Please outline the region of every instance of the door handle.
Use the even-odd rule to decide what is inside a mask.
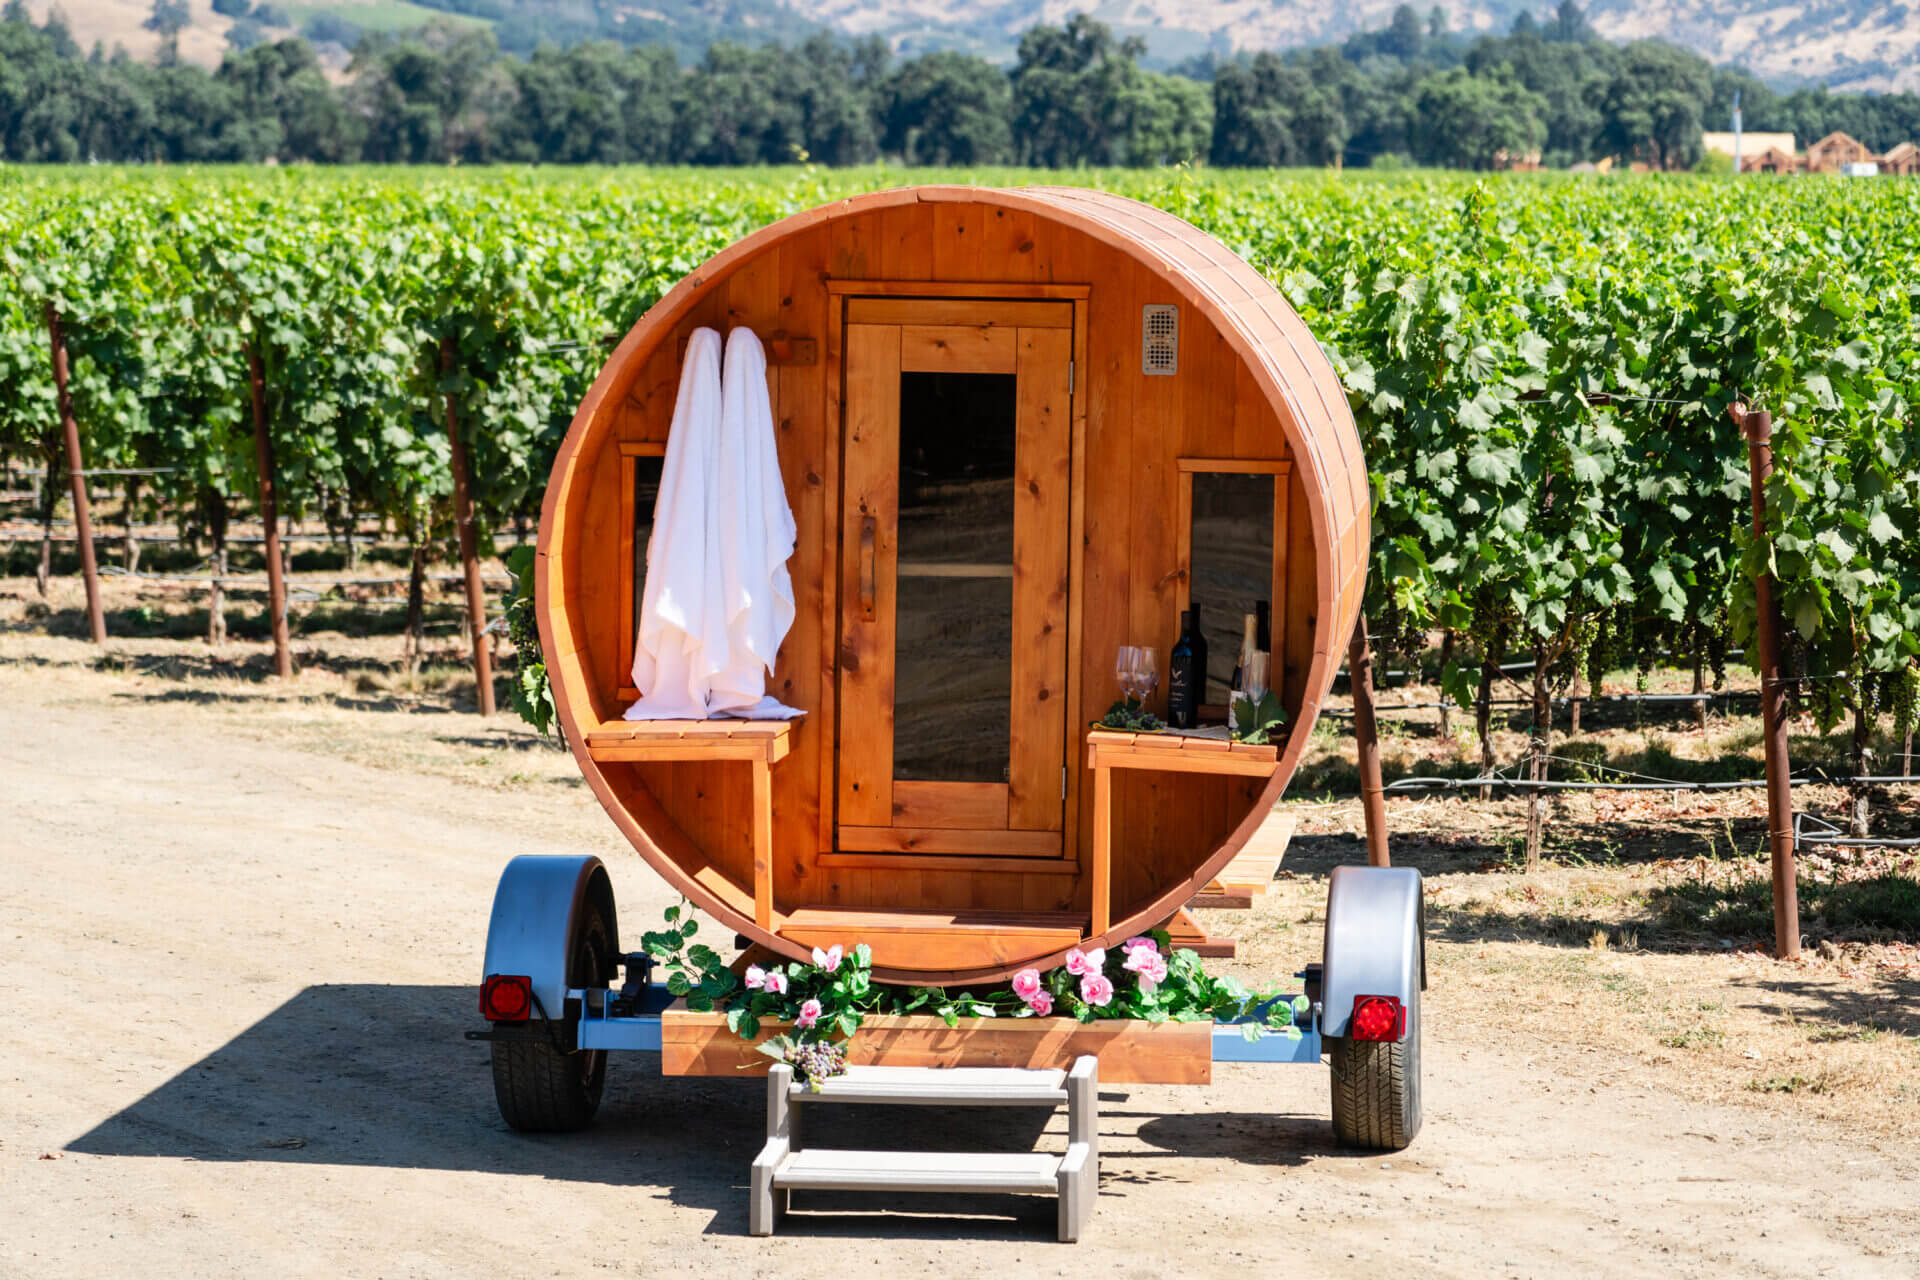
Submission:
[[[873,621],[875,612],[876,538],[877,525],[875,518],[870,514],[863,518],[860,539],[859,581],[860,604],[864,621]]]

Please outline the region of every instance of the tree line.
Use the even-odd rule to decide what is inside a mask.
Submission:
[[[1598,38],[1573,0],[1542,21],[1523,12],[1506,35],[1469,38],[1448,31],[1444,12],[1401,5],[1386,28],[1315,49],[1198,59],[1166,72],[1144,66],[1145,45],[1083,15],[1026,31],[1009,68],[949,50],[896,60],[880,38],[848,42],[820,33],[795,45],[715,43],[685,68],[670,45],[593,40],[512,57],[483,25],[434,25],[409,33],[359,36],[343,84],[335,86],[308,40],[292,38],[233,51],[212,71],[182,63],[165,43],[152,63],[76,43],[57,12],[35,27],[21,0],[11,0],[0,17],[0,157],[15,161],[434,163],[864,164],[883,158],[924,165],[1141,166],[1204,161],[1220,167],[1428,165],[1482,170],[1533,158],[1555,167],[1608,156],[1673,169],[1699,164],[1701,129],[1725,128],[1737,90],[1751,130],[1792,132],[1805,143],[1840,128],[1878,152],[1920,134],[1920,95],[1835,95],[1814,88],[1779,95],[1747,71],[1713,67],[1694,53],[1651,39],[1617,46]],[[155,29],[178,31],[180,0],[155,0]]]

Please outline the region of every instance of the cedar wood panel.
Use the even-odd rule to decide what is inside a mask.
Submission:
[[[1179,568],[1174,533],[1179,457],[1293,459],[1296,446],[1253,366],[1170,280],[1153,245],[1123,252],[1044,212],[949,197],[936,200],[864,198],[849,216],[799,215],[797,228],[699,281],[691,303],[644,357],[612,369],[585,443],[568,465],[579,493],[542,521],[567,566],[542,592],[560,591],[561,608],[541,605],[558,682],[567,684],[569,730],[590,780],[604,773],[603,802],[648,814],[622,826],[644,853],[651,844],[727,907],[752,898],[751,778],[746,764],[588,764],[578,722],[617,718],[625,648],[618,557],[620,444],[667,438],[686,336],[700,324],[817,339],[817,363],[769,369],[781,467],[800,533],[790,566],[797,608],[770,690],[809,713],[794,725],[791,754],[773,768],[775,921],[800,906],[1086,911],[1086,857],[1093,827],[1082,730],[1113,698],[1112,654],[1120,643],[1152,643],[1167,655],[1178,629]],[[830,348],[828,279],[1089,284],[1076,360],[1075,413],[1086,415],[1074,471],[1079,560],[1074,651],[1080,724],[1070,727],[1067,761],[1077,776],[1070,825],[1083,864],[1079,875],[821,865],[832,831],[821,801],[832,796],[832,684],[839,567],[839,351]],[[1293,466],[1285,543],[1286,591],[1274,609],[1286,666],[1277,682],[1294,714],[1314,712],[1326,688],[1310,689],[1310,670],[1343,647],[1364,570],[1366,480],[1355,441],[1321,430],[1308,465]],[[1114,773],[1114,921],[1181,889],[1242,822],[1264,786],[1257,780],[1125,770]],[[1180,306],[1179,374],[1147,377],[1140,366],[1141,307],[1156,302]],[[1261,356],[1310,411],[1329,407],[1323,356],[1266,342]],[[1141,221],[1143,241],[1162,238],[1178,220],[1095,193],[1076,193],[1061,203]],[[1336,619],[1320,619],[1328,594],[1317,580],[1316,535],[1339,540],[1343,579],[1333,597]],[[1207,288],[1226,293],[1242,285],[1207,268]]]

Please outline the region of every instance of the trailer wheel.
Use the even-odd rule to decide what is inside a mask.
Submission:
[[[563,1052],[546,1040],[495,1040],[491,1042],[491,1064],[497,1104],[502,1117],[514,1129],[527,1132],[561,1132],[579,1130],[590,1123],[602,1098],[607,1068],[606,1050]],[[579,975],[583,986],[600,986],[609,980],[612,970],[611,933],[601,905],[589,902],[574,947],[574,972]]]
[[[1345,1146],[1394,1152],[1408,1146],[1417,1134],[1422,1120],[1420,1100],[1420,992],[1416,985],[1409,1002],[1406,1039],[1398,1042],[1358,1041],[1348,1037],[1328,1039],[1333,1122],[1336,1138]]]

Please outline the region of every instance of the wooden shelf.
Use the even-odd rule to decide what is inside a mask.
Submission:
[[[1183,772],[1201,772],[1260,777],[1270,776],[1277,765],[1278,749],[1274,744],[1257,745],[1230,741],[1224,725],[1192,730],[1170,730],[1153,734],[1095,728],[1088,731],[1089,768],[1130,768]]]
[[[1083,940],[1086,916],[1071,912],[1022,912],[987,910],[880,910],[821,906],[797,908],[779,930],[781,936],[804,946],[825,948],[837,944],[848,947],[864,941],[872,948],[874,967],[919,969],[931,971],[1015,964],[1066,949]]]
[[[697,763],[735,760],[751,765],[753,786],[752,830],[754,874],[753,913],[756,926],[770,930],[774,920],[772,874],[773,864],[771,766],[789,754],[793,720],[618,720],[603,722],[588,731],[585,741],[590,758],[603,763]]]
[[[1112,923],[1112,769],[1120,768],[1270,778],[1277,767],[1278,747],[1271,744],[1260,745],[1232,742],[1224,727],[1142,733],[1095,728],[1087,731],[1087,765],[1093,772],[1091,864],[1091,936],[1102,936]]]
[[[789,753],[793,720],[695,720],[605,721],[589,730],[586,739],[589,755],[599,762],[657,762],[735,760],[777,762]]]

